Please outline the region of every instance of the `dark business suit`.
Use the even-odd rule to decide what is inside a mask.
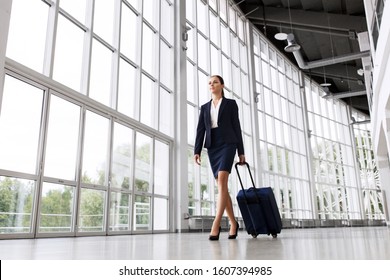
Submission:
[[[223,97],[219,110],[218,117],[218,127],[221,132],[221,136],[224,142],[228,144],[237,144],[237,151],[238,155],[244,155],[244,149],[242,136],[238,113],[238,108],[237,104],[235,100]],[[201,106],[201,110],[198,123],[195,142],[194,154],[200,154],[204,143],[204,148],[209,148],[211,145],[211,120],[210,111],[212,100]]]

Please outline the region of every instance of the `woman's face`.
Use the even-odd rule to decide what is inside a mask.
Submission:
[[[222,88],[223,90],[224,85],[222,85],[217,77],[211,77],[209,81],[209,89],[212,94],[217,94],[217,95],[222,93]]]

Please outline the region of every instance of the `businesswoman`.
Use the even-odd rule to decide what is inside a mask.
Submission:
[[[224,81],[222,77],[215,75],[209,79],[209,88],[213,98],[208,102],[201,106],[201,110],[197,127],[194,152],[194,160],[199,166],[201,163],[201,152],[203,147],[207,148],[210,164],[218,186],[218,194],[216,214],[213,223],[209,237],[210,240],[219,240],[221,220],[225,209],[230,223],[229,235],[228,239],[236,239],[239,225],[235,218],[231,198],[228,191],[228,178],[231,171],[236,151],[239,158],[239,163],[243,164],[245,161],[243,142],[238,113],[238,107],[236,101],[232,99],[225,98],[223,90],[224,86]]]

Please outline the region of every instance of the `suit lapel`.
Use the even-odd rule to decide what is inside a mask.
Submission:
[[[206,106],[205,117],[206,124],[209,124],[207,125],[205,126],[210,128],[211,126],[211,121],[210,112],[212,100],[209,101],[211,102],[208,102]]]
[[[218,122],[220,117],[222,113],[222,112],[224,109],[227,103],[227,101],[223,96],[221,103],[218,114]]]

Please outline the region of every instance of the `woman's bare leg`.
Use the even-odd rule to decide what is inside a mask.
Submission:
[[[235,233],[236,227],[235,219],[230,195],[228,191],[228,182],[229,172],[225,171],[219,171],[217,180],[218,188],[218,196],[216,213],[212,228],[210,234],[211,235],[217,235],[223,214],[226,209],[227,215],[231,224],[231,232]]]
[[[237,225],[235,216],[234,215],[233,207],[231,198],[229,192],[228,194],[228,198],[226,208],[226,212],[231,226],[230,227],[229,235],[233,235],[235,234]]]

